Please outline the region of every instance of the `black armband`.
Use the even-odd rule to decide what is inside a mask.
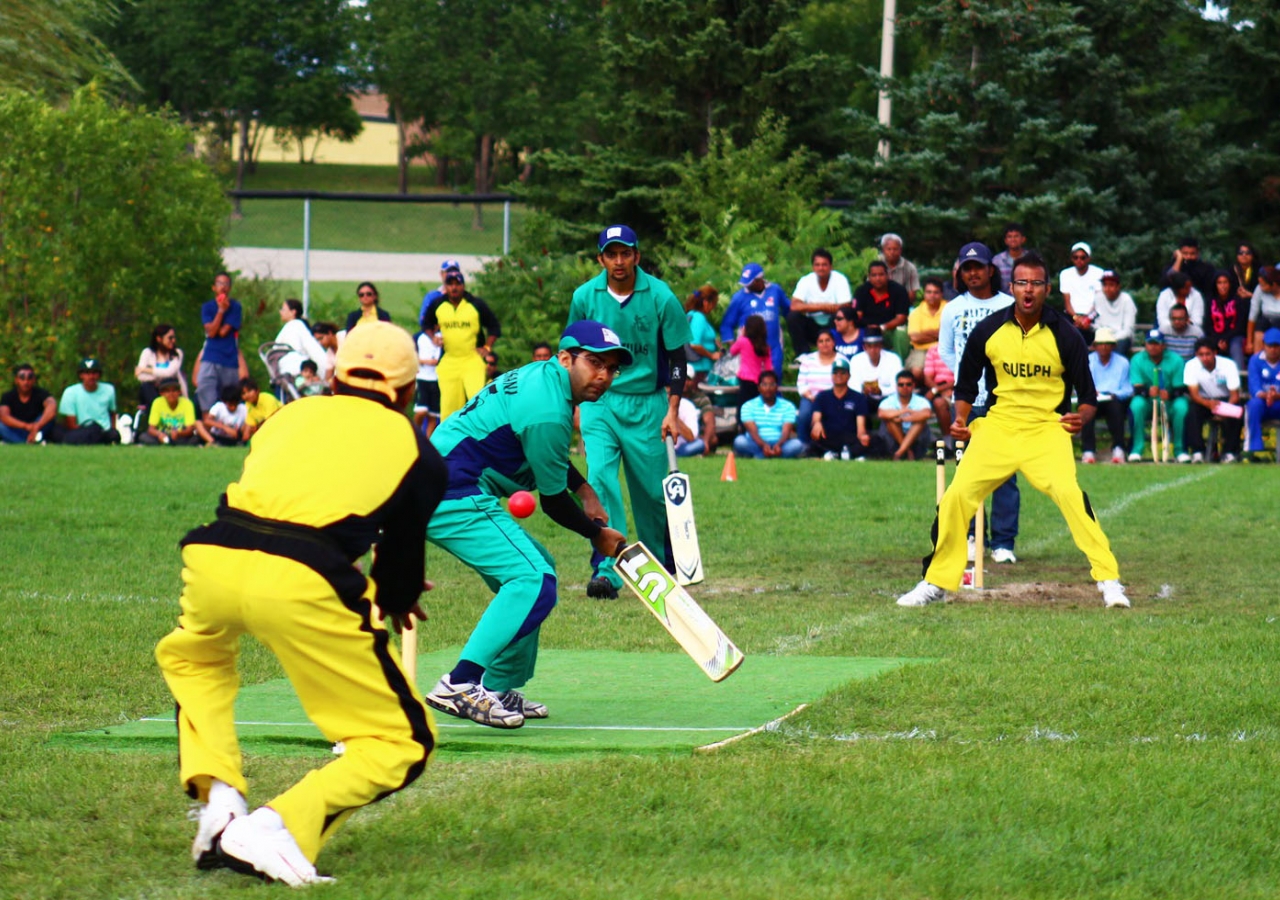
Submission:
[[[567,463],[567,486],[569,491],[576,493],[581,486],[587,483],[586,479],[575,465],[571,461]]]
[[[668,375],[668,390],[670,396],[682,396],[687,379],[687,360],[681,355],[672,359]]]
[[[593,539],[602,530],[602,526],[590,520],[578,505],[569,490],[550,496],[542,495],[541,506],[544,513],[556,523],[589,539]]]

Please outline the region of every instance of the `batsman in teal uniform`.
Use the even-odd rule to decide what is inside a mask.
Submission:
[[[678,436],[678,407],[686,377],[685,345],[693,339],[681,303],[665,283],[639,269],[640,253],[635,232],[624,224],[607,227],[599,236],[597,258],[604,271],[574,291],[568,321],[595,319],[614,331],[635,359],[601,401],[580,408],[580,427],[587,455],[589,481],[604,505],[610,524],[626,525],[618,465],[625,467],[637,537],[653,551],[662,553],[668,569],[673,567],[661,484],[668,470],[663,438]],[[593,575],[586,592],[592,598],[615,598],[622,585],[611,555],[596,553],[592,555]]]
[[[532,363],[499,376],[437,427],[430,440],[448,463],[449,484],[428,525],[427,538],[476,570],[495,594],[463,649],[456,667],[439,681],[426,698],[428,704],[445,713],[499,728],[519,728],[527,718],[546,718],[547,706],[527,700],[520,690],[534,674],[540,626],[558,602],[554,562],[547,550],[516,523],[498,501],[520,490],[539,491],[543,511],[557,523],[588,538],[599,553],[615,555],[625,542],[622,532],[599,524],[605,513],[596,494],[569,460],[574,405],[594,406],[632,356],[614,333],[597,321],[576,321],[562,334],[556,359]]]

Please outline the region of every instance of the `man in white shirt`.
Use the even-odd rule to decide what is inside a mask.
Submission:
[[[1104,270],[1101,279],[1101,288],[1094,296],[1094,325],[1097,330],[1108,329],[1116,339],[1116,352],[1127,358],[1132,348],[1137,312],[1136,305],[1130,294],[1122,290],[1119,276],[1114,270]]]
[[[1059,289],[1063,296],[1065,312],[1072,317],[1075,324],[1085,338],[1086,343],[1092,343],[1095,295],[1102,289],[1101,281],[1103,269],[1091,263],[1091,246],[1085,242],[1081,241],[1074,244],[1071,249],[1072,266],[1063,269],[1059,275]]]
[[[1157,298],[1156,308],[1157,326],[1163,331],[1171,330],[1170,312],[1175,306],[1180,304],[1186,307],[1191,324],[1202,330],[1204,323],[1204,299],[1200,292],[1196,289],[1188,276],[1180,272],[1169,273],[1168,286],[1161,291]]]
[[[809,352],[819,332],[830,327],[832,316],[840,306],[849,305],[852,300],[852,292],[846,276],[833,269],[833,259],[829,251],[819,248],[812,255],[811,260],[813,271],[800,278],[794,291],[787,323],[794,351],[798,355]]]
[[[1223,434],[1223,448],[1222,463],[1235,463],[1241,448],[1242,410],[1238,407],[1241,382],[1238,366],[1227,356],[1217,354],[1214,339],[1202,338],[1196,344],[1195,355],[1184,364],[1184,380],[1188,389],[1190,402],[1186,422],[1186,445],[1192,452],[1192,463],[1203,463],[1206,446],[1203,431],[1205,424],[1214,418]]]
[[[850,384],[865,395],[870,413],[874,416],[881,400],[895,393],[895,378],[903,366],[901,358],[894,352],[883,348],[884,337],[880,327],[872,325],[863,330],[864,351],[854,356],[850,361]]]

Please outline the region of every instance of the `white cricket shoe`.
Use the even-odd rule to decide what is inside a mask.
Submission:
[[[1112,464],[1124,464],[1126,460],[1124,452],[1121,448],[1114,448],[1112,453],[1111,460]]]
[[[1124,591],[1123,585],[1117,580],[1097,581],[1097,590],[1102,593],[1105,606],[1109,608],[1115,607],[1130,608],[1131,604]]]
[[[1236,462],[1237,458],[1234,454],[1230,453],[1226,453],[1221,457],[1220,464],[1231,464]]]
[[[1200,452],[1195,452],[1191,457],[1190,462],[1193,464],[1202,464],[1204,460],[1203,454]]]
[[[545,704],[529,700],[522,692],[513,689],[497,694],[497,698],[503,707],[507,710],[521,713],[525,719],[540,719],[548,717],[548,710]]]
[[[898,598],[897,605],[904,607],[922,607],[937,602],[946,602],[946,591],[942,588],[922,580],[910,591]]]
[[[1188,454],[1184,452],[1177,455],[1176,458],[1176,462],[1180,464],[1186,464],[1192,462],[1192,457]]]
[[[1014,551],[1007,548],[994,548],[991,553],[992,562],[1003,564],[1015,564],[1017,561]]]
[[[436,710],[461,718],[467,718],[480,724],[503,729],[520,728],[524,723],[524,715],[519,711],[507,709],[495,693],[476,683],[453,684],[446,673],[425,698],[426,702]]]
[[[1130,453],[1128,456],[1128,462],[1133,463],[1139,463],[1143,461],[1142,455],[1138,453]]]
[[[245,799],[233,786],[214,778],[210,789],[207,802],[199,806],[196,812],[198,823],[197,834],[192,846],[192,856],[198,869],[208,869],[220,867],[223,863],[218,857],[216,847],[218,838],[233,818],[247,816],[248,811]]]
[[[832,461],[837,459],[839,457],[835,451],[826,451],[823,455],[823,460],[828,461]]]
[[[1090,451],[1085,451],[1082,455],[1081,460],[1082,464],[1092,464],[1096,463],[1096,456],[1094,452]]]
[[[294,888],[335,882],[334,878],[319,875],[311,861],[305,856],[277,813],[268,807],[261,807],[250,815],[233,819],[223,832],[220,842],[220,852],[227,867],[245,874],[255,875],[270,881],[282,881]]]
[[[976,554],[976,540],[974,536],[970,535],[967,540],[967,561],[971,563],[975,562]]]

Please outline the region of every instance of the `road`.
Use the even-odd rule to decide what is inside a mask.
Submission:
[[[361,281],[434,283],[438,281],[440,265],[447,258],[457,259],[466,275],[478,274],[489,257],[420,253],[401,253],[312,250],[310,254],[309,277],[311,281]],[[299,281],[303,279],[304,255],[301,249],[241,247],[226,247],[222,254],[228,269],[241,272],[241,277]]]

